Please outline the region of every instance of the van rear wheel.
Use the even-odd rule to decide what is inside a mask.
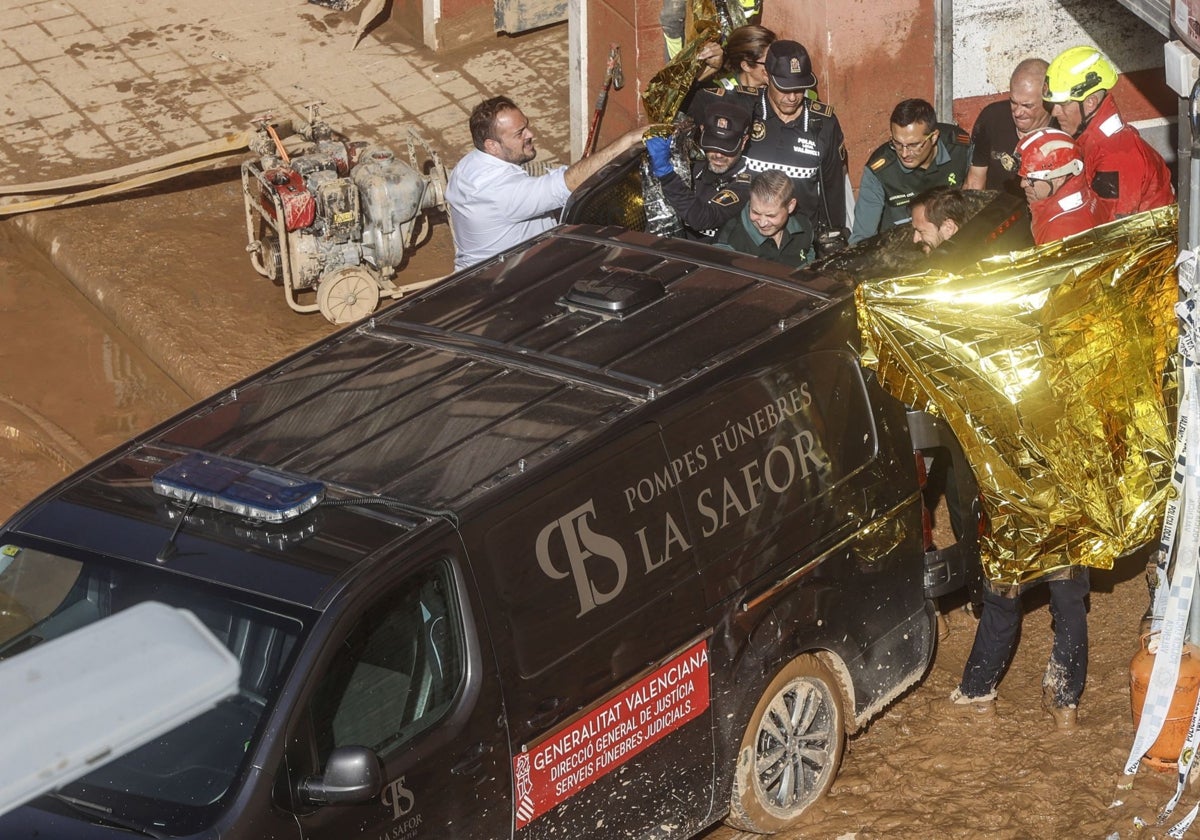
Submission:
[[[816,658],[808,654],[790,662],[764,690],[745,731],[738,754],[728,823],[741,829],[769,835],[794,824],[829,790],[840,766],[844,744],[844,721],[840,694],[834,675]]]

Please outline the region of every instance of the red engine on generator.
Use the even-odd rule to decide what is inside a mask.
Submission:
[[[263,177],[273,187],[283,211],[284,224],[288,232],[311,226],[315,218],[315,200],[305,185],[304,180],[300,173],[291,168],[277,167],[264,172]],[[275,204],[265,192],[260,199],[261,206],[275,219]]]

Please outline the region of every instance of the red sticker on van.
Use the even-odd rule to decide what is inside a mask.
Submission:
[[[520,829],[705,711],[709,705],[709,664],[706,643],[702,641],[626,690],[606,701],[584,716],[545,738],[532,750],[523,751],[514,758],[515,828]]]

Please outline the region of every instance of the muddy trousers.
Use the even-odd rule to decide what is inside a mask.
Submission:
[[[1086,680],[1088,649],[1086,602],[1090,587],[1087,569],[1082,569],[1074,579],[1048,581],[1054,632],[1054,643],[1042,686],[1051,693],[1053,704],[1060,707],[1078,704]],[[960,689],[967,697],[981,697],[994,690],[1013,654],[1022,615],[1021,597],[1008,597],[992,592],[989,587],[984,594],[983,609],[973,646],[965,667]]]

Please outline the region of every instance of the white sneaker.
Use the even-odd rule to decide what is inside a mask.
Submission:
[[[956,687],[949,697],[950,703],[961,709],[972,711],[979,714],[989,714],[995,711],[996,690],[993,690],[985,695],[977,697],[970,697],[962,693],[961,687]]]

